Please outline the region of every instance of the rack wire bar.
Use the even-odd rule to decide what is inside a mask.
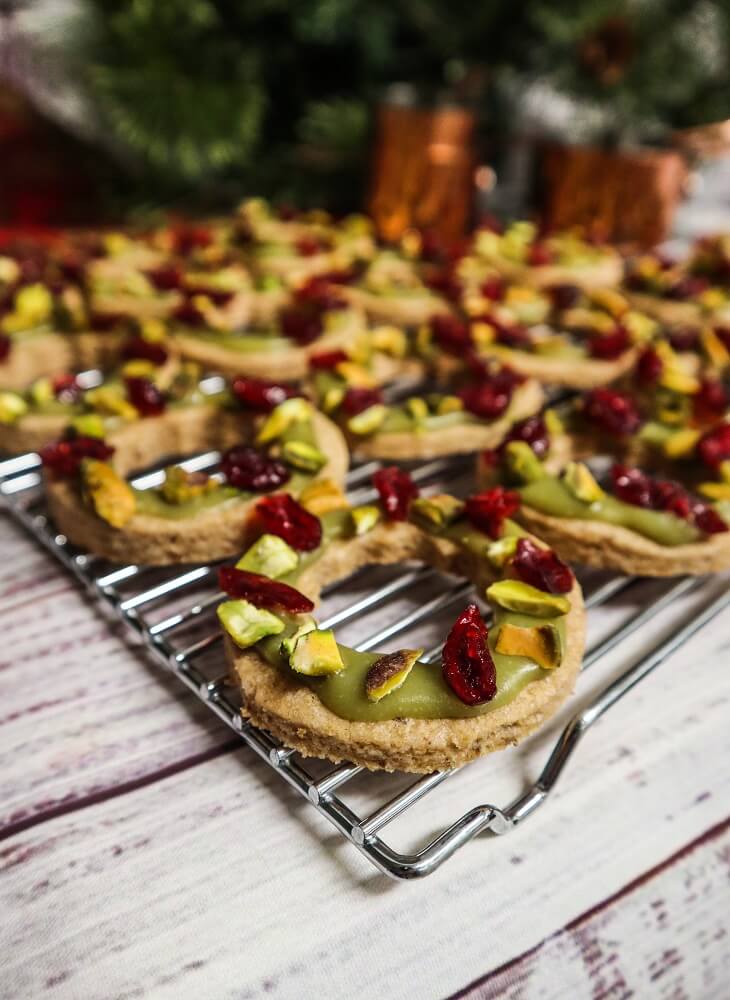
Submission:
[[[546,801],[586,733],[627,693],[730,604],[728,589],[628,666],[574,715],[560,733],[537,780],[508,805],[481,804],[469,809],[415,852],[401,853],[383,838],[387,827],[458,772],[459,768],[414,778],[396,795],[388,778],[350,763],[319,767],[243,719],[237,692],[227,683],[213,611],[220,598],[212,565],[165,568],[161,571],[138,565],[114,566],[71,545],[49,520],[41,493],[38,455],[27,454],[0,461],[0,505],[77,579],[146,649],[157,664],[172,672],[290,786],[323,815],[380,871],[398,880],[426,877],[481,831],[504,835],[529,818]],[[703,579],[685,577],[665,582],[663,591],[655,601],[644,605],[586,651],[583,668],[590,667],[678,599],[700,589]],[[323,620],[324,627],[353,623],[395,598],[412,595],[421,584],[439,582],[439,574],[427,567],[408,568],[388,582],[375,585],[364,595]],[[464,598],[470,587],[461,580],[444,586],[417,606],[358,642],[358,649],[370,650]],[[423,462],[413,470],[414,479],[422,484],[445,476],[451,481],[468,467],[464,457]],[[587,608],[603,606],[635,584],[637,578],[612,576],[587,593]],[[351,470],[347,486],[360,503],[372,496],[368,479],[379,463],[365,462]],[[365,784],[375,804],[362,815],[342,797],[353,780]],[[190,469],[214,469],[219,453],[208,452],[186,459],[183,465]],[[138,489],[158,484],[162,473],[155,468],[134,478]],[[440,644],[429,648],[424,658],[433,663],[440,655]],[[154,613],[163,615],[156,621],[147,620]],[[207,660],[215,661],[212,671],[205,666]]]

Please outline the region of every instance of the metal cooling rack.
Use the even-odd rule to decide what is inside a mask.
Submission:
[[[517,798],[503,806],[483,804],[470,808],[414,852],[400,853],[383,837],[387,827],[457,771],[434,772],[411,782],[395,795],[388,788],[388,777],[350,764],[335,766],[304,758],[242,719],[238,697],[228,683],[218,645],[221,637],[212,612],[222,595],[215,590],[215,566],[172,567],[163,569],[132,565],[114,566],[71,545],[47,518],[41,489],[38,455],[27,454],[0,462],[0,499],[9,513],[65,566],[95,596],[112,619],[121,620],[131,636],[141,639],[156,662],[174,674],[282,778],[335,826],[379,871],[398,879],[418,878],[430,874],[482,830],[504,836],[532,815],[546,800],[585,734],[622,697],[730,604],[728,588],[613,680],[568,722],[554,743],[539,778]],[[588,651],[583,662],[584,670],[682,596],[701,586],[704,581],[688,577],[666,581],[659,599],[640,608]],[[464,599],[471,586],[463,582],[444,584],[436,594],[356,645],[371,650],[412,626],[428,622],[435,614]],[[405,595],[435,571],[410,568],[323,621],[322,628],[357,621],[362,615]],[[452,478],[467,467],[464,460],[446,459],[417,465],[411,472],[420,484]],[[587,593],[586,603],[589,608],[605,605],[637,580],[612,576]],[[350,495],[360,503],[370,498],[369,477],[378,464],[371,462],[355,467],[347,478]],[[363,815],[341,794],[356,777],[368,785],[368,793],[377,804]],[[188,470],[214,469],[220,456],[210,451],[182,462]],[[139,489],[159,484],[163,474],[159,467],[132,480]],[[440,643],[425,654],[433,661],[440,655]],[[188,633],[197,626],[200,633],[191,643]]]

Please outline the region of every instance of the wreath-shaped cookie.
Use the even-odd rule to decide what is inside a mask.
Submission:
[[[549,550],[507,518],[500,488],[462,501],[445,494],[422,499],[407,473],[388,467],[374,476],[382,504],[341,510],[316,518],[287,496],[278,502],[288,510],[278,523],[273,519],[235,567],[222,568],[219,583],[230,599],[218,607],[233,678],[242,690],[245,716],[303,754],[353,762],[369,768],[423,772],[452,767],[519,741],[549,718],[572,691],[585,644],[582,593],[570,570]],[[362,653],[339,644],[332,630],[320,629],[311,614],[322,587],[368,563],[399,563],[417,559],[444,571],[464,576],[483,592],[494,616],[488,626],[475,602],[461,612],[446,638],[441,665],[423,660],[423,649]]]

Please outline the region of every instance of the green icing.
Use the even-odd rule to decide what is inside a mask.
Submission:
[[[159,517],[171,520],[182,520],[193,517],[211,509],[242,500],[249,500],[253,495],[237,490],[233,487],[221,486],[220,488],[201,495],[183,503],[176,504],[168,502],[159,490],[154,489],[140,490],[134,489],[136,501],[136,512],[145,515]]]
[[[668,512],[649,510],[628,504],[608,495],[597,501],[590,503],[579,501],[559,479],[548,477],[521,487],[519,492],[525,505],[551,516],[604,522],[625,527],[661,545],[674,546],[695,542],[702,537],[700,532],[691,524]]]
[[[270,351],[274,352],[286,350],[292,348],[292,341],[274,333],[225,332],[205,331],[181,329],[177,332],[186,336],[190,336],[201,341],[239,353],[249,353]]]
[[[405,408],[393,406],[389,408],[383,423],[377,428],[377,433],[392,433],[417,431],[424,432],[440,430],[455,426],[479,423],[478,419],[464,410],[454,411],[449,413],[430,415],[424,419],[418,420],[411,415]]]

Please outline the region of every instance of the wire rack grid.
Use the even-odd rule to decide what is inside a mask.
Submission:
[[[504,805],[478,804],[468,809],[413,851],[401,852],[385,839],[386,828],[456,773],[456,769],[423,775],[391,795],[385,774],[365,772],[350,762],[334,766],[304,758],[243,719],[236,691],[228,684],[213,610],[222,596],[216,589],[214,564],[160,569],[135,565],[112,565],[73,546],[54,527],[45,510],[38,456],[30,453],[0,461],[0,500],[12,517],[63,564],[99,602],[110,618],[122,621],[130,636],[142,641],[154,661],[174,674],[288,784],[309,802],[380,871],[398,880],[428,876],[482,830],[504,836],[533,815],[549,796],[586,732],[638,683],[730,604],[730,592],[727,588],[611,680],[570,719],[552,745],[541,773],[518,797]],[[436,573],[426,567],[405,568],[383,583],[364,578],[363,596],[341,607],[322,622],[324,628],[356,622],[374,610],[381,612]],[[584,671],[677,600],[702,585],[697,578],[683,577],[666,581],[657,600],[637,607],[630,617],[588,649],[583,664]],[[470,585],[442,577],[436,580],[436,593],[356,643],[362,650],[373,649],[466,598]],[[465,459],[439,459],[413,466],[412,475],[425,488],[439,480],[451,483],[467,468]],[[607,577],[586,594],[586,607],[607,606],[636,581],[633,577]],[[370,462],[354,466],[347,480],[351,500],[364,503],[372,497],[369,478],[379,463]],[[367,782],[373,806],[361,812],[342,796],[354,778]],[[219,453],[205,452],[181,462],[187,470],[215,470]],[[161,482],[163,470],[155,468],[131,480],[137,488],[149,488]],[[440,643],[427,651],[425,658],[435,662],[440,654]]]

